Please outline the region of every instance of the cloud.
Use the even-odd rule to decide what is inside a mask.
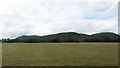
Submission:
[[[0,0],[0,34],[1,38],[3,37],[7,37],[14,38],[23,35],[45,35],[63,32],[67,32],[72,31],[80,33],[85,33],[89,34],[106,31],[113,32],[117,33],[118,29],[117,20],[117,0],[115,0],[113,3],[113,0],[109,0],[109,2],[104,1],[106,0],[101,0],[101,2],[90,2],[87,0],[84,1],[84,2],[81,0],[65,0],[65,2],[63,2],[63,0],[24,0]],[[91,0],[94,1],[96,0]]]

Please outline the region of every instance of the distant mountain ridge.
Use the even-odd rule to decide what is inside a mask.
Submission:
[[[14,39],[11,39],[3,40],[3,42],[12,42],[10,43],[15,42],[21,42],[30,43],[34,43],[49,42],[120,42],[120,35],[114,33],[108,32],[97,33],[95,34],[89,35],[85,34],[81,34],[74,32],[65,32],[63,33],[54,34],[43,36],[35,36],[37,35],[25,36],[25,35],[18,37]]]

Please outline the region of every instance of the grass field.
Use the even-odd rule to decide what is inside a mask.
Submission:
[[[117,66],[118,64],[118,43],[3,43],[2,47],[3,51],[3,66]]]

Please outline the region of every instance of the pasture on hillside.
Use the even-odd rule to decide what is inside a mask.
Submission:
[[[3,43],[2,48],[3,52],[2,50],[3,55],[2,53],[3,61],[2,59],[3,66],[117,66],[118,64],[118,43]]]

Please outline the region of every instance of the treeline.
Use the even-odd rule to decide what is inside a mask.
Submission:
[[[55,34],[44,36],[34,36],[36,35],[30,36],[21,36],[14,39],[8,39],[10,38],[6,39],[2,39],[1,41],[5,43],[14,43],[18,42],[27,43],[37,43],[52,42],[56,43],[63,42],[120,42],[120,35],[113,33],[108,32],[100,33],[89,35],[85,34],[81,34],[73,32],[68,32],[66,33],[61,33]]]

